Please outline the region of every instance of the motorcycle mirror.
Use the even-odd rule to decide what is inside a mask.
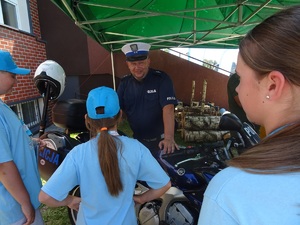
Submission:
[[[241,136],[243,140],[245,146],[243,147],[247,148],[255,145],[260,142],[260,138],[259,136],[253,128],[247,123],[246,122],[242,123],[240,119],[234,114],[221,108],[220,112],[222,116],[221,117],[219,124],[219,128],[222,130],[228,130],[237,131]]]
[[[243,125],[240,119],[234,114],[230,112],[225,110],[226,109],[220,109],[221,116],[219,124],[219,128],[222,130],[226,130],[239,131],[243,128]]]

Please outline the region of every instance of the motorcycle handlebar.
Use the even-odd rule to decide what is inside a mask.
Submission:
[[[161,158],[165,159],[170,157],[179,156],[195,154],[200,153],[202,149],[198,147],[194,147],[190,148],[189,147],[185,148],[180,148],[179,150],[175,150],[175,152],[167,154],[163,154],[162,153]]]
[[[181,148],[178,150],[176,150],[172,153],[167,154],[163,154],[162,153],[161,158],[165,159],[170,157],[179,156],[186,156],[200,153],[202,152],[203,154],[205,150],[208,149],[212,149],[222,147],[224,147],[224,142],[222,141],[216,141],[218,142],[209,143],[205,143],[200,146],[187,147]]]

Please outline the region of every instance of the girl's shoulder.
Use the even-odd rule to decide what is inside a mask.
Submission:
[[[135,152],[135,154],[139,154],[140,155],[144,153],[145,151],[149,151],[143,144],[136,139],[130,137],[124,136],[119,136],[120,141],[121,139],[122,145],[122,152],[131,152],[129,153]]]
[[[236,182],[239,182],[240,177],[246,175],[246,172],[238,168],[232,167],[227,167],[216,174],[209,183],[208,187],[205,192],[207,195],[214,196],[215,199],[219,193],[228,188],[229,190],[233,185],[233,188],[236,184]]]
[[[132,145],[137,147],[141,145],[142,145],[138,140],[131,137],[125,136],[120,135],[118,138],[120,139],[123,145]]]

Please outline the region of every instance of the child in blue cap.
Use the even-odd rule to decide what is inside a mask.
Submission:
[[[118,95],[113,89],[104,86],[92,90],[89,92],[86,105],[87,109],[86,122],[87,128],[97,136],[86,143],[76,146],[67,156],[59,167],[43,187],[39,197],[40,201],[51,207],[66,206],[78,210],[77,220],[77,224],[105,224],[132,225],[137,224],[137,220],[134,208],[135,201],[140,204],[159,197],[167,191],[171,186],[169,178],[158,163],[153,157],[147,148],[136,140],[125,136],[120,136],[117,131],[117,124],[121,118],[122,111],[120,109]],[[138,179],[146,182],[152,189],[140,195],[134,195],[135,186]],[[69,195],[69,191],[73,189],[76,185],[80,185],[81,198]]]
[[[34,149],[34,142],[38,141],[31,138],[31,132],[27,127],[7,105],[0,99],[0,185],[0,224],[11,225],[31,224],[40,225],[44,224],[39,209],[40,203],[38,200],[38,196],[41,186],[40,176],[38,170],[36,157]],[[26,75],[30,73],[30,69],[18,68],[9,52],[0,50],[0,96],[10,93],[17,81],[15,75]]]

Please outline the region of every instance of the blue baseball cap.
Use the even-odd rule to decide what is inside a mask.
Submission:
[[[11,52],[0,50],[0,71],[4,71],[9,72],[14,74],[25,75],[26,75],[30,73],[30,69],[20,68],[17,66],[12,57],[10,53]]]
[[[87,112],[88,116],[92,119],[96,119],[111,118],[115,116],[120,111],[119,100],[117,93],[111,88],[103,86],[91,90],[88,95],[87,102],[86,101]],[[104,112],[102,113],[98,113],[96,109],[100,107],[104,107]]]
[[[126,56],[126,60],[129,61],[136,61],[145,60],[148,56],[149,50],[151,46],[150,44],[141,42],[135,42],[133,43],[129,43],[125,45],[122,47],[122,51]]]

